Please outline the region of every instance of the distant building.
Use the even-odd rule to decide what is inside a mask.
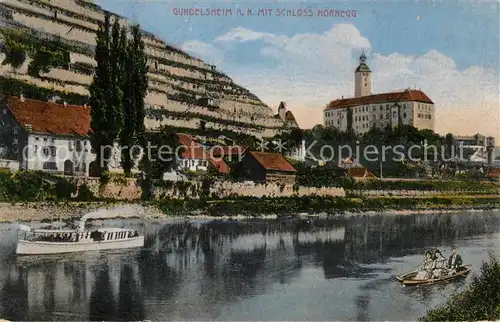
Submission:
[[[359,167],[352,167],[348,168],[347,175],[347,176],[357,180],[376,179],[377,177],[366,168],[361,166]]]
[[[177,135],[180,145],[184,148],[177,160],[177,171],[207,171],[210,164],[221,173],[229,173],[229,167],[222,158],[215,158],[205,151],[205,148],[193,139],[191,135],[183,133],[178,133]]]
[[[247,151],[242,161],[242,169],[246,177],[251,180],[257,182],[277,183],[288,184],[294,184],[296,177],[296,170],[281,154],[277,153]]]
[[[15,153],[18,157],[19,168],[25,170],[37,170],[68,175],[88,176],[91,164],[95,159],[95,155],[92,151],[88,135],[90,128],[90,108],[86,106],[73,106],[51,102],[26,99],[21,94],[21,97],[10,97],[2,108],[1,123],[4,127],[9,126],[12,130],[12,146]]]
[[[494,137],[487,137],[481,134],[477,133],[477,134],[470,136],[455,136],[454,139],[456,143],[456,144],[466,146],[473,146],[490,147],[494,147],[495,145],[495,141]]]
[[[500,181],[500,169],[494,169],[496,170],[491,170],[491,171],[486,174],[488,175],[486,175],[488,179],[496,181]]]
[[[287,109],[286,104],[285,102],[281,101],[278,108],[278,114],[275,115],[276,118],[278,118],[284,122],[286,126],[291,127],[298,127],[298,124],[292,112]]]
[[[372,94],[371,89],[371,71],[366,63],[366,57],[363,53],[360,58],[360,62],[355,71],[355,97],[351,98],[343,98],[331,101],[324,110],[324,125],[328,127],[333,127],[344,132],[348,130],[351,123],[352,129],[357,133],[363,133],[367,132],[372,128],[377,128],[382,129],[388,126],[395,127],[399,125],[410,125],[420,129],[429,129],[434,131],[435,125],[435,112],[434,103],[422,90],[413,90],[409,89],[401,91],[376,94]]]

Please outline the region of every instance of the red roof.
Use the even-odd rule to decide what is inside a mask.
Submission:
[[[261,152],[249,151],[249,155],[253,156],[266,170],[275,170],[280,171],[295,172],[296,170],[282,155],[277,153]]]
[[[349,167],[347,174],[349,177],[362,178],[373,178],[377,177],[366,168],[362,167],[351,167],[350,169]]]
[[[497,169],[490,171],[487,175],[488,178],[500,178],[500,169]]]
[[[203,147],[196,142],[191,135],[183,133],[177,133],[177,135],[179,142],[184,148],[183,152],[181,153],[181,157],[185,159],[190,159],[207,160],[221,173],[229,173],[230,168],[223,159],[211,157],[210,154],[206,153]]]
[[[91,116],[90,115],[90,107],[71,105],[66,105],[45,101],[34,100],[25,98],[22,100],[18,97],[9,97],[7,101],[8,108],[17,122],[25,128],[30,125],[33,132],[44,133],[48,133],[58,135],[67,135],[86,136],[90,131]]]
[[[177,135],[179,142],[184,148],[180,156],[185,159],[199,159],[206,160],[210,158],[205,152],[202,146],[196,143],[190,135],[182,133],[177,133]]]
[[[396,102],[400,102],[413,101],[431,104],[434,104],[432,100],[421,90],[407,90],[400,92],[384,93],[345,99],[338,99],[330,102],[325,109],[326,110],[337,109],[355,106],[372,104],[376,104]]]
[[[285,120],[287,121],[291,121],[296,122],[296,120],[292,112],[291,111],[287,111],[285,114]]]

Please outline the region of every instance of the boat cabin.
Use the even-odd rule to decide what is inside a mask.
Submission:
[[[25,240],[57,243],[58,242],[86,242],[115,241],[124,240],[137,237],[139,236],[138,232],[133,230],[116,228],[110,228],[108,229],[99,229],[91,231],[85,231],[79,232],[75,230],[33,230],[29,232],[31,236],[25,235]]]

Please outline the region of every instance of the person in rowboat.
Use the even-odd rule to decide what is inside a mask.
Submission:
[[[452,254],[449,258],[448,263],[448,267],[450,270],[450,274],[454,274],[455,273],[457,268],[462,265],[463,262],[462,261],[461,256],[457,254],[457,248],[458,247],[454,246],[452,248]]]
[[[442,254],[438,248],[434,252],[434,258],[436,262],[435,268],[432,273],[432,278],[440,278],[447,270],[447,260]]]
[[[429,279],[432,275],[432,273],[435,267],[436,263],[433,252],[431,251],[427,251],[424,256],[425,256],[424,261],[420,267],[419,266],[418,272],[414,279],[418,280],[422,280]]]

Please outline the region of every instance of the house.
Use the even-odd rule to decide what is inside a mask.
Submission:
[[[288,127],[297,128],[299,127],[297,122],[293,114],[290,110],[287,109],[286,104],[285,102],[281,101],[278,107],[278,112],[275,116],[275,118],[277,118],[283,121]]]
[[[229,167],[223,159],[215,157],[206,152],[204,147],[197,142],[191,135],[183,133],[177,133],[178,140],[183,149],[180,154],[177,161],[177,171],[207,171],[210,164],[221,173],[229,174]]]
[[[354,167],[349,167],[347,171],[347,176],[357,180],[375,179],[377,177],[366,168],[361,166],[352,166]]]
[[[0,121],[1,125],[10,128],[12,133],[12,148],[19,161],[19,168],[23,170],[40,170],[59,174],[88,176],[90,163],[95,160],[95,156],[92,152],[88,134],[90,130],[90,108],[86,106],[80,106],[60,104],[50,101],[39,101],[25,98],[21,95],[20,97],[9,97],[3,106]]]
[[[70,105],[65,103],[58,103],[53,99],[46,101],[29,99],[21,95],[20,97],[10,96],[0,107],[0,126],[9,130],[11,140],[7,144],[0,142],[11,150],[9,154],[19,163],[19,170],[34,170],[74,176],[98,176],[99,171],[95,153],[92,149],[89,136],[91,119],[89,106]],[[107,167],[110,172],[122,172],[121,163],[121,152],[119,144],[115,143],[111,149]]]
[[[256,182],[265,182],[269,183],[271,182],[287,184],[294,184],[296,177],[296,170],[281,154],[275,153],[263,152],[247,151],[242,161],[242,169],[246,177]]]
[[[178,158],[177,163],[177,170],[200,171],[207,171],[208,167],[208,157],[203,148],[203,147],[196,143],[191,136],[191,135],[183,133],[177,133],[177,137],[180,145],[183,149]]]

